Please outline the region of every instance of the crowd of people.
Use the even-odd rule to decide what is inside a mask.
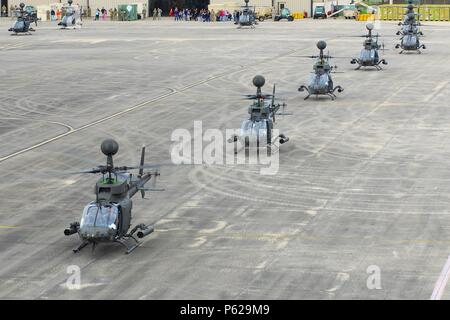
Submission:
[[[20,10],[20,8],[16,5],[12,5],[12,3],[8,11],[7,5],[3,5],[1,9],[1,16],[3,17],[14,16],[14,13]]]
[[[212,8],[211,10],[202,8],[180,8],[176,7],[171,9],[168,13],[169,17],[173,17],[175,21],[200,21],[205,22],[228,21],[236,21],[239,15],[238,11],[230,12],[227,10],[218,10],[216,13]],[[91,8],[89,6],[83,13],[84,16],[93,17],[95,21],[104,20],[119,20],[119,13],[117,8],[107,10],[103,6],[101,9],[97,8],[92,14]],[[59,20],[62,18],[63,14],[62,10],[51,8],[50,20]],[[154,8],[151,12],[153,20],[161,20],[164,11],[160,8]],[[144,8],[138,18],[145,19],[147,15],[147,10]],[[1,9],[2,16],[7,16],[8,12],[7,8],[4,5]],[[10,12],[17,10],[17,7],[11,6]]]
[[[161,8],[157,8],[155,7],[153,11],[153,20],[161,20],[162,15],[162,11],[163,12]]]
[[[205,9],[191,8],[187,8],[181,9],[183,8],[174,7],[176,8],[171,8],[169,12],[169,16],[174,18],[175,21],[200,21],[205,22],[228,21],[234,21],[238,15],[237,10],[232,13],[226,10],[220,10],[216,13],[212,8],[211,10]]]

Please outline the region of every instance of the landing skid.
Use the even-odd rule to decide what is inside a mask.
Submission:
[[[132,236],[126,238],[132,238],[135,242],[135,244],[131,246],[128,246],[126,243],[125,239],[123,238],[116,239],[114,242],[116,242],[122,245],[126,248],[126,252],[124,253],[128,254],[132,252],[143,243],[141,242],[140,242]]]
[[[238,149],[237,144],[239,140],[242,145],[245,152],[245,156],[247,159],[250,155],[250,149],[255,148],[258,157],[260,153],[260,150],[266,148],[268,156],[275,154],[279,151],[279,146],[276,145],[276,142],[279,141],[279,145],[283,144],[289,141],[289,138],[283,134],[280,134],[274,138],[270,143],[263,144],[257,143],[256,148],[249,145],[248,141],[243,140],[242,142],[243,138],[235,135],[228,139],[228,143],[234,143],[234,153],[237,154],[242,148]]]
[[[140,242],[135,238],[134,234],[138,231],[137,235],[140,239],[152,233],[154,230],[153,226],[148,226],[144,224],[140,224],[133,228],[130,233],[120,236],[116,237],[112,242],[118,243],[126,248],[126,254],[129,254],[142,244],[142,242]],[[97,243],[98,242],[94,241],[84,240],[77,248],[73,250],[74,254],[80,251],[89,244],[92,244],[92,250],[93,252]],[[134,245],[128,245],[126,240],[130,238],[134,240]],[[69,233],[69,235],[74,233]]]
[[[143,243],[140,242],[132,236],[125,236],[114,240],[113,242],[118,243],[122,245],[126,248],[126,252],[124,253],[128,254],[135,250],[135,249]],[[92,244],[92,250],[93,252],[97,243],[95,242],[86,241],[82,243],[75,249],[73,249],[73,252],[76,253],[80,252],[81,250],[87,246],[87,245]],[[126,244],[126,242],[125,238],[132,238],[135,242],[135,244],[130,246]]]
[[[73,249],[74,254],[75,253],[78,253],[80,251],[90,243],[91,242],[86,241],[81,244],[75,249]]]
[[[378,63],[371,65],[362,65],[358,60],[354,60],[357,61],[355,62],[359,64],[357,68],[353,69],[355,70],[359,70],[363,67],[372,67],[376,68],[377,71],[380,71],[384,69],[379,65],[382,64],[387,64],[387,62],[383,59],[378,62]]]
[[[11,36],[15,36],[26,35],[32,35],[32,33],[30,32],[31,31],[35,32],[34,31],[36,30],[32,30],[30,29],[30,31],[29,31],[27,32],[16,32],[11,34]]]

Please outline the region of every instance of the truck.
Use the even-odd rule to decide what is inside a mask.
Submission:
[[[275,14],[274,21],[279,21],[283,19],[287,19],[288,21],[292,21],[294,20],[294,16],[291,14],[289,9],[285,7],[282,10],[281,8],[280,14],[276,15]]]
[[[355,5],[347,5],[349,6],[345,6],[343,10],[343,15],[345,19],[356,19],[358,14],[358,13],[357,9]]]
[[[317,19],[319,18],[326,19],[327,17],[326,10],[324,5],[316,5],[314,9],[313,19]]]

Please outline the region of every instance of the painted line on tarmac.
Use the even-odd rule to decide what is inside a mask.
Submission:
[[[4,157],[0,158],[0,162],[4,161],[22,154],[28,152],[55,141],[67,136],[86,129],[106,121],[115,118],[151,103],[161,100],[173,94],[177,93],[177,91],[172,91],[172,92],[162,95],[150,100],[129,108],[113,114],[109,116],[95,121],[87,124],[75,129],[72,129],[64,133],[43,141],[39,143],[29,147],[23,149],[8,155]]]
[[[0,163],[7,160],[33,150],[63,138],[72,134],[76,133],[107,121],[121,116],[141,108],[169,97],[183,92],[216,79],[243,71],[256,65],[263,64],[285,56],[288,56],[299,51],[304,51],[305,47],[301,49],[293,49],[288,52],[280,54],[270,58],[264,59],[257,63],[241,66],[237,70],[230,72],[224,72],[193,83],[178,90],[170,88],[171,92],[164,94],[121,111],[87,124],[75,129],[72,129],[62,134],[53,137],[36,144],[0,158]]]
[[[430,300],[441,300],[442,297],[445,290],[445,288],[450,277],[450,256],[449,256],[446,262],[436,283],[432,294],[430,298]]]

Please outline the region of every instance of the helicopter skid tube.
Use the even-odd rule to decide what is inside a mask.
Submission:
[[[89,241],[86,241],[81,244],[80,245],[80,246],[75,249],[73,249],[73,252],[76,253],[80,251],[90,243]]]
[[[310,97],[311,93],[309,90],[309,88],[304,85],[300,86],[298,89],[298,91],[302,92],[305,90],[306,90],[308,94],[304,99],[305,100],[306,100]]]
[[[129,236],[137,243],[133,244],[135,245],[129,246],[126,244],[124,239],[122,238],[114,240],[114,242],[116,242],[122,245],[126,248],[126,252],[124,253],[128,254],[135,250],[138,246],[139,247],[142,243],[138,241],[132,236]]]

